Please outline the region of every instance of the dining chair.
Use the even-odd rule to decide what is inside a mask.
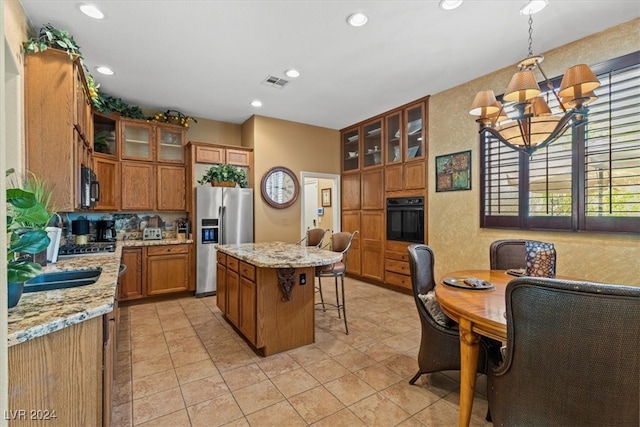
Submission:
[[[595,426],[611,425],[622,426],[637,426],[640,419],[639,405],[640,401],[640,287],[604,284],[535,277],[521,277],[511,281],[506,289],[507,344],[503,361],[499,353],[491,353],[488,372],[488,401],[494,426],[530,425]]]
[[[490,269],[495,270],[524,269],[526,268],[526,250],[525,248],[526,240],[522,239],[505,239],[492,242],[490,246]]]
[[[408,247],[410,273],[413,295],[421,323],[421,340],[418,355],[418,371],[408,383],[413,385],[421,375],[446,370],[460,370],[460,337],[457,323],[450,320],[448,327],[435,321],[438,316],[429,312],[423,300],[424,296],[435,289],[434,270],[434,264],[435,260],[433,251],[429,246],[422,244],[413,244]],[[478,364],[478,372],[485,373],[486,369],[486,350],[482,346]]]
[[[304,237],[303,237],[298,241],[294,244],[303,244],[309,246],[322,247],[325,237],[330,231],[329,229],[315,228],[308,228]]]
[[[342,317],[344,321],[346,335],[349,335],[347,320],[345,300],[344,278],[346,273],[348,260],[348,254],[354,238],[359,232],[357,230],[352,233],[348,232],[340,232],[332,234],[330,241],[330,245],[329,250],[342,253],[342,260],[333,264],[325,266],[316,267],[315,274],[318,279],[318,286],[321,302],[317,304],[322,305],[322,310],[325,311],[328,304],[330,308],[337,309],[339,318]],[[336,304],[325,303],[322,291],[322,283],[321,281],[323,277],[333,277],[335,282]],[[339,296],[338,278],[340,278],[341,299]]]

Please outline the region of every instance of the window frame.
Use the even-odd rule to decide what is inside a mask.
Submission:
[[[585,188],[588,182],[585,174],[586,162],[586,125],[568,130],[562,138],[571,134],[571,214],[566,216],[529,216],[530,200],[529,183],[530,161],[527,153],[517,152],[518,187],[517,192],[517,215],[487,215],[487,206],[494,202],[487,199],[489,195],[502,196],[501,192],[493,193],[487,189],[487,182],[496,183],[493,179],[487,180],[488,165],[486,144],[490,141],[490,135],[480,130],[479,140],[480,156],[480,228],[489,228],[532,230],[550,230],[582,232],[609,232],[640,233],[640,216],[600,217],[587,215]],[[596,76],[640,64],[640,50],[629,54],[599,63],[591,67]],[[550,79],[555,90],[558,91],[562,76]],[[490,167],[502,166],[497,159]],[[546,87],[546,82],[540,82],[541,88]],[[544,152],[544,148],[533,155]],[[502,143],[497,143],[513,151]],[[498,183],[505,178],[498,178]],[[637,101],[640,105],[640,94]],[[546,178],[550,176],[547,170]]]

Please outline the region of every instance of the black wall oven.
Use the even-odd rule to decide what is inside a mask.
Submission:
[[[424,243],[424,197],[405,197],[403,198],[388,198],[386,203],[387,211],[387,240],[395,240],[416,243]]]

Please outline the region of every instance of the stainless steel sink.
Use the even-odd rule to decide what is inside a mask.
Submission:
[[[95,283],[98,279],[102,271],[100,268],[94,269],[73,270],[47,273],[44,273],[25,282],[24,289],[24,293],[32,292],[45,291],[57,289],[62,289],[87,285]]]

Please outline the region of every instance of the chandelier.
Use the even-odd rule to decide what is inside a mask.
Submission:
[[[601,84],[587,64],[575,65],[566,70],[557,92],[540,65],[544,58],[542,55],[532,55],[532,17],[530,12],[524,12],[529,14],[529,55],[518,63],[518,70],[513,76],[503,96],[504,104],[496,100],[493,90],[484,90],[477,93],[471,107],[470,114],[480,117],[476,120],[481,126],[480,133],[486,132],[513,149],[532,155],[535,151],[548,145],[563,135],[567,129],[585,124],[588,111],[587,105],[597,99],[593,92]],[[556,98],[559,108],[554,114],[549,107],[534,75],[536,69],[540,71],[549,90],[547,95]]]

